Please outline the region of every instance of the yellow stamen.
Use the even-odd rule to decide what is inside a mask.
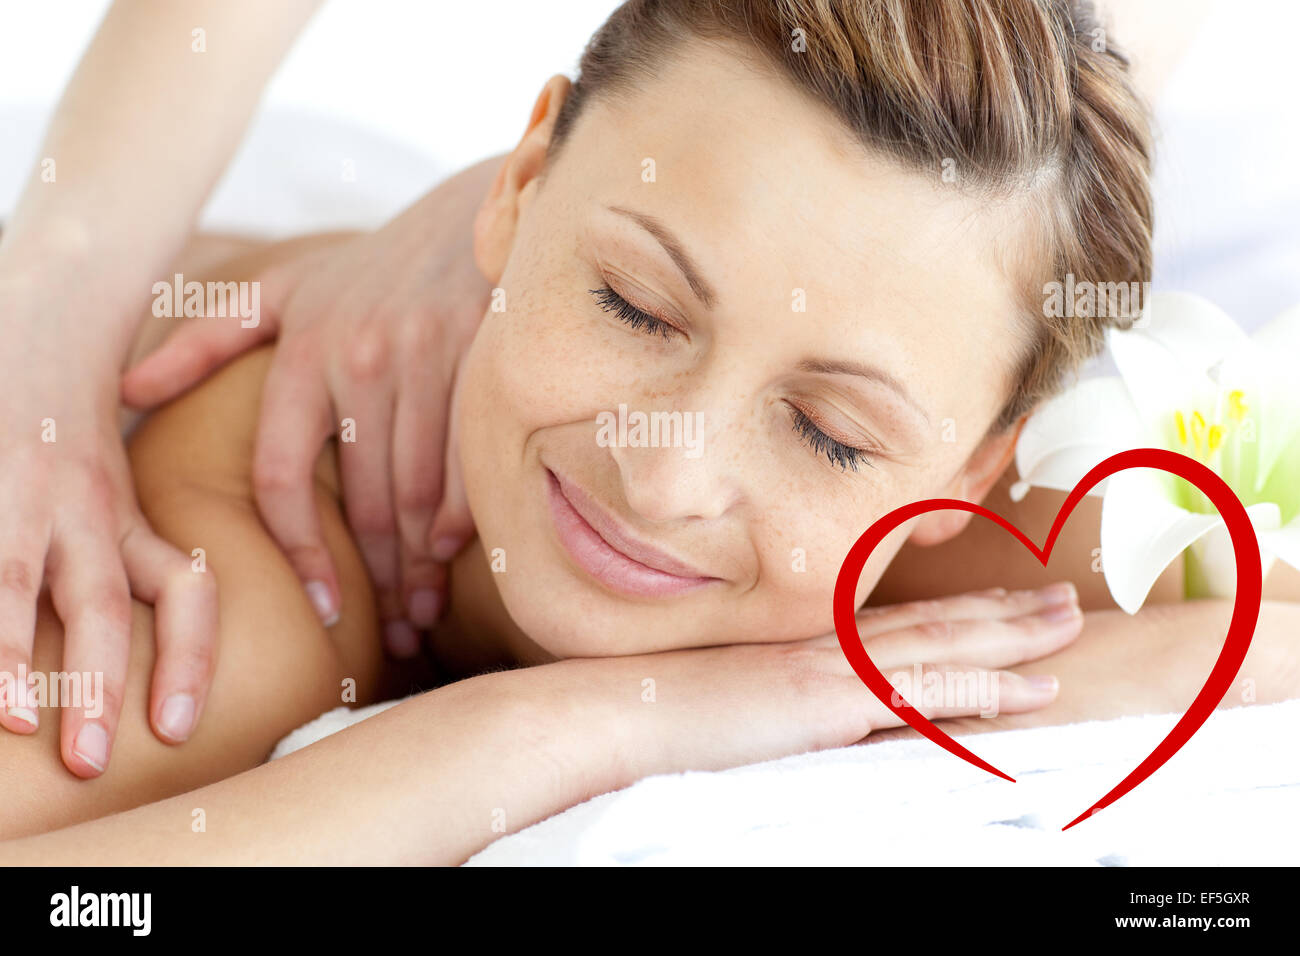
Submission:
[[[1197,451],[1204,453],[1204,435],[1206,427],[1205,419],[1199,411],[1194,411],[1192,417],[1192,423],[1191,432]]]
[[[1220,425],[1216,424],[1211,427],[1209,431],[1209,450],[1211,455],[1215,452],[1222,442],[1224,432],[1224,428]]]
[[[1229,395],[1229,414],[1231,419],[1236,422],[1240,422],[1245,417],[1248,407],[1244,400],[1244,393],[1240,390],[1233,390]]]
[[[1185,447],[1187,443],[1187,431],[1183,415],[1181,410],[1175,410],[1175,419],[1178,431],[1179,443]]]

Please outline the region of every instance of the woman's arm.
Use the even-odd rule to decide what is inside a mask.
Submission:
[[[0,862],[8,864],[396,864],[460,862],[495,839],[588,798],[660,772],[718,769],[854,742],[898,719],[861,686],[833,636],[785,644],[736,645],[629,657],[573,660],[470,678],[409,700],[286,757],[188,794],[61,831],[0,845]],[[1054,619],[1057,597],[1033,594],[970,594],[863,614],[861,623],[865,644],[888,675],[924,667],[925,681],[948,675],[992,689],[1005,712],[1040,707],[1054,696],[1052,681],[1037,684],[995,668],[1061,648],[1077,634],[1078,619]],[[989,704],[961,692],[956,699],[923,699],[917,706],[932,719],[977,713]]]

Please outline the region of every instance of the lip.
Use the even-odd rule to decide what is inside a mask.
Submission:
[[[561,543],[575,563],[594,578],[610,589],[621,593],[641,596],[660,597],[684,593],[722,579],[706,575],[657,548],[636,539],[577,486],[546,467],[549,503],[554,524]]]

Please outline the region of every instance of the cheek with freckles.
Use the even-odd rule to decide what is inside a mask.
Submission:
[[[870,488],[861,488],[852,502],[821,501],[821,506],[807,499],[785,494],[778,503],[764,507],[749,529],[761,556],[760,590],[775,613],[779,611],[783,631],[789,630],[789,640],[833,631],[832,598],[841,563],[856,540],[876,519],[894,507],[875,503]],[[910,524],[891,533],[872,556],[858,582],[859,603],[864,601],[907,536]],[[768,639],[776,639],[781,635],[771,634]]]

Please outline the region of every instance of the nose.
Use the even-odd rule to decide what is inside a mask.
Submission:
[[[704,400],[705,396],[696,391],[695,401],[683,400],[672,409],[620,406],[619,417],[627,419],[626,440],[611,444],[611,453],[620,471],[625,498],[632,509],[647,521],[662,523],[688,518],[716,519],[727,513],[742,497],[741,467],[744,461],[740,436],[744,429],[738,404]]]

